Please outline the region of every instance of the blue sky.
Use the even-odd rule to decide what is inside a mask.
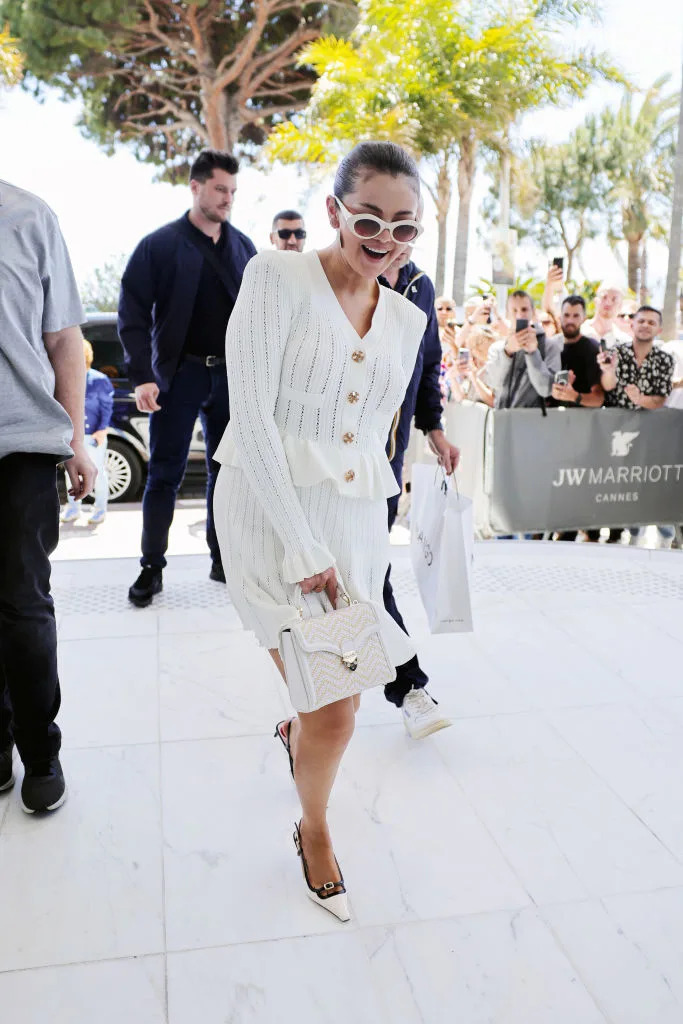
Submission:
[[[79,281],[111,255],[130,252],[143,235],[179,215],[189,206],[187,187],[154,184],[152,168],[139,163],[125,149],[106,157],[94,143],[84,140],[75,126],[79,106],[62,102],[54,93],[42,104],[20,89],[0,95],[0,176],[43,197],[58,213]],[[639,86],[646,87],[666,71],[672,75],[672,88],[679,88],[683,55],[683,3],[679,0],[604,0],[602,23],[585,27],[573,38],[566,37],[568,50],[578,41],[611,53]],[[252,237],[258,248],[267,247],[272,214],[284,205],[298,207],[306,215],[310,246],[322,247],[331,239],[323,204],[329,181],[312,185],[305,173],[292,168],[278,168],[267,174],[245,168],[240,174],[233,223]],[[601,86],[592,88],[585,101],[567,110],[546,110],[526,119],[523,133],[561,141],[586,112],[619,101],[619,90]],[[480,275],[490,276],[490,258],[476,238],[477,212],[487,185],[481,178],[474,197],[468,281],[475,282]],[[590,277],[615,276],[618,266],[605,246],[596,242],[587,244],[583,263]],[[436,231],[427,201],[425,229],[414,259],[431,274],[435,266]],[[666,252],[660,245],[651,252],[651,282],[656,291],[666,272]],[[538,275],[544,272],[545,254],[524,250],[518,262],[536,262]],[[454,241],[456,207],[451,212],[451,246]],[[450,252],[446,280],[450,280],[452,256]]]

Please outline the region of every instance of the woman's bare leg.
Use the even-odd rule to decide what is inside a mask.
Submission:
[[[339,878],[326,818],[326,811],[330,795],[342,756],[353,734],[356,704],[355,698],[346,698],[310,713],[302,713],[291,721],[290,744],[294,765],[295,780],[303,812],[301,828],[302,838],[311,884],[316,887]],[[284,667],[277,651],[272,649],[270,653],[285,679]]]

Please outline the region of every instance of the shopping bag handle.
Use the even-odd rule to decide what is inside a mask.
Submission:
[[[439,471],[441,471],[441,477],[440,488],[444,495],[448,494],[449,476],[446,474],[442,464],[437,464],[434,480],[436,484]],[[450,476],[458,499],[460,498],[455,470]]]

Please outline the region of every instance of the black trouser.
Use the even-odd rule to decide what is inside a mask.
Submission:
[[[207,511],[207,542],[213,562],[221,562],[220,551],[213,521],[213,493],[220,466],[211,457],[222,437],[229,420],[229,400],[225,363],[209,367],[188,357],[179,366],[168,391],[159,396],[160,411],[152,413],[150,419],[150,459],[142,505],[143,517],[141,564],[162,568],[166,566],[165,552],[168,546],[168,536],[174,513],[177,493],[184,475],[194,426],[198,415],[201,421],[206,447],[207,485],[206,495]]]
[[[4,749],[13,738],[25,765],[54,756],[60,749],[61,735],[55,721],[60,705],[60,689],[58,680],[56,626],[50,587],[50,556],[56,547],[59,535],[59,506],[56,477],[56,457],[42,454],[16,453],[0,458],[0,648],[0,748]]]
[[[397,676],[394,681],[386,685],[384,690],[387,700],[401,708],[405,696],[413,688],[425,688],[428,682],[428,676],[422,671],[416,655],[407,662],[397,668]],[[408,634],[406,627],[396,604],[390,579],[391,566],[389,566],[385,579],[383,594],[384,606],[403,631]],[[399,498],[398,495],[388,499],[388,525],[390,531],[397,516]]]

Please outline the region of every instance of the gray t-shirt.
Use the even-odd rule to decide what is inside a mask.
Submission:
[[[32,194],[0,180],[0,459],[11,453],[25,452],[53,454],[57,460],[71,457],[73,453],[69,445],[73,432],[70,417],[54,397],[54,375],[43,341],[43,333],[81,324],[84,316],[68,253],[55,214],[44,202]]]

